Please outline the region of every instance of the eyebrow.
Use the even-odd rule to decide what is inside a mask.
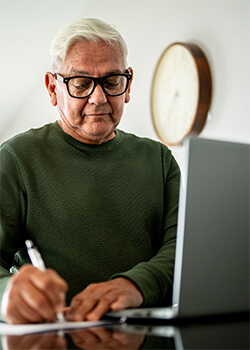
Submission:
[[[92,76],[89,73],[89,72],[84,71],[76,69],[72,69],[69,75],[70,76],[78,75],[87,76]],[[118,70],[114,70],[107,72],[106,72],[104,76],[112,74],[123,74],[123,72],[117,69]]]

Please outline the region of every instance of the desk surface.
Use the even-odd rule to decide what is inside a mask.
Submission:
[[[216,349],[249,349],[249,321],[245,316],[243,319],[233,320],[201,322],[190,322],[173,326],[164,324],[147,324],[146,321],[142,324],[130,323],[105,327],[100,327],[70,331],[60,334],[54,332],[34,334],[21,336],[10,336],[4,335],[1,340],[2,350],[43,349],[106,349],[125,350],[144,349]]]

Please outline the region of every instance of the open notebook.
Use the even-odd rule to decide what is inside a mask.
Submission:
[[[250,145],[197,138],[188,139],[184,146],[187,151],[185,175],[180,191],[175,271],[174,270],[173,306],[164,308],[147,308],[129,309],[118,312],[108,312],[109,317],[147,318],[168,319],[199,316],[220,315],[245,312],[249,311],[249,175]]]

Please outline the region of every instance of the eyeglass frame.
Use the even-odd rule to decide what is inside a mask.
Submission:
[[[67,77],[65,78],[55,71],[53,74],[54,75],[56,80],[62,82],[66,85],[68,93],[72,98],[83,99],[89,97],[94,91],[98,83],[99,84],[100,84],[104,93],[109,96],[114,97],[122,95],[126,92],[128,88],[129,83],[130,79],[131,81],[132,75],[127,68],[126,73],[114,73],[106,75],[102,77],[94,77],[81,75],[77,76]],[[73,96],[70,92],[68,84],[68,82],[75,78],[87,78],[93,80],[94,84],[92,89],[90,93],[88,95],[81,97]],[[112,95],[107,92],[106,92],[105,88],[103,84],[103,79],[110,77],[111,76],[125,76],[127,79],[126,86],[124,92],[114,95]]]

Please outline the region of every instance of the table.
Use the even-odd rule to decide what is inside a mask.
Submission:
[[[165,322],[150,322],[146,319],[142,321],[132,322],[103,327],[98,327],[87,329],[78,329],[73,331],[42,333],[32,334],[21,336],[10,336],[4,335],[1,340],[2,350],[43,349],[110,349],[120,350],[124,349],[128,350],[141,349],[208,349],[249,349],[249,315],[244,315],[244,317],[240,316],[225,318],[199,319],[187,320],[170,324]]]

